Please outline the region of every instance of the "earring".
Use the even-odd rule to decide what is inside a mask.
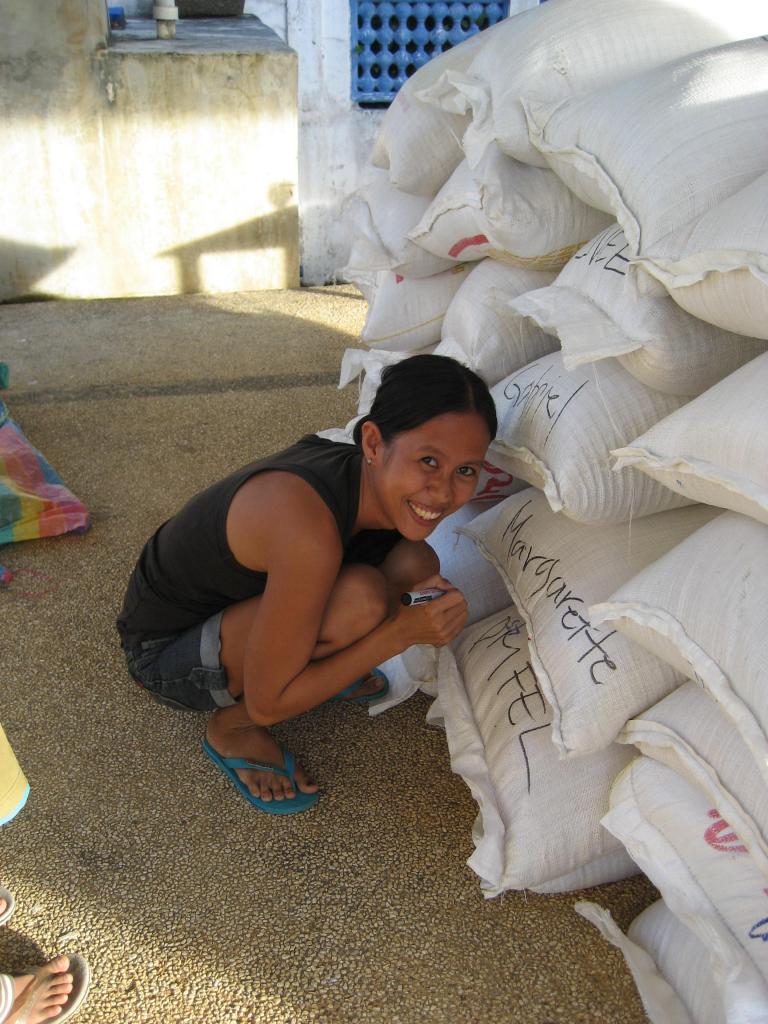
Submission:
[[[373,464],[372,463],[372,459],[370,458],[366,458],[366,463],[369,465]]]

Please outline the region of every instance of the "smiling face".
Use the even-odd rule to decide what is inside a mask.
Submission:
[[[409,540],[424,540],[441,521],[473,497],[490,438],[488,428],[483,418],[475,412],[441,414],[416,428],[397,435],[388,443],[384,443],[377,425],[370,420],[363,425],[362,445],[364,457],[360,515],[360,527],[396,529]]]

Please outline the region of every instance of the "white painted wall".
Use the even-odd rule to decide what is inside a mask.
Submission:
[[[378,127],[384,115],[384,109],[363,110],[351,101],[350,20],[349,0],[245,0],[245,13],[256,15],[279,35],[299,55],[299,208],[301,239],[302,283],[309,285],[334,282],[338,270],[346,263],[348,244],[340,224],[341,203],[358,185],[364,172]],[[127,0],[128,5],[151,5],[153,0]]]
[[[255,14],[278,33],[299,56],[299,206],[301,241],[302,282],[306,284],[324,284],[336,279],[337,271],[346,263],[348,246],[339,222],[342,200],[359,185],[384,109],[363,110],[351,101],[350,13],[348,0],[246,0],[245,12]]]
[[[257,16],[299,54],[299,210],[301,241],[302,282],[309,285],[327,283],[336,279],[336,271],[346,263],[348,245],[338,224],[342,200],[357,186],[385,110],[361,110],[350,99],[350,12],[347,0],[247,0],[244,11]],[[121,0],[129,17],[151,17],[152,0]]]

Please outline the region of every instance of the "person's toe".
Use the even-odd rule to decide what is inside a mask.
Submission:
[[[304,793],[311,794],[316,793],[319,789],[319,785],[312,780],[308,773],[301,769],[297,769],[295,776],[296,783],[300,791]]]
[[[67,973],[63,973],[52,977],[50,984],[51,991],[64,991],[65,993],[71,991],[74,983],[72,974]]]
[[[273,798],[273,793],[270,781],[270,776],[264,776],[261,780],[259,788],[260,794],[262,800],[271,801]]]
[[[289,779],[281,779],[281,799],[293,799],[295,796],[295,791],[294,787]]]

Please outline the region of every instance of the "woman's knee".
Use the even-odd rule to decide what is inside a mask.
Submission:
[[[384,619],[387,613],[388,605],[387,581],[383,573],[375,567],[366,565],[353,565],[345,568],[340,576],[338,584],[340,590],[339,597],[353,618],[359,620],[363,627],[367,624],[371,627],[362,632],[367,633]]]
[[[342,569],[328,605],[321,630],[321,641],[340,646],[346,646],[370,632],[385,619],[388,609],[388,597],[387,582],[382,572],[374,567],[366,565],[351,565]]]

